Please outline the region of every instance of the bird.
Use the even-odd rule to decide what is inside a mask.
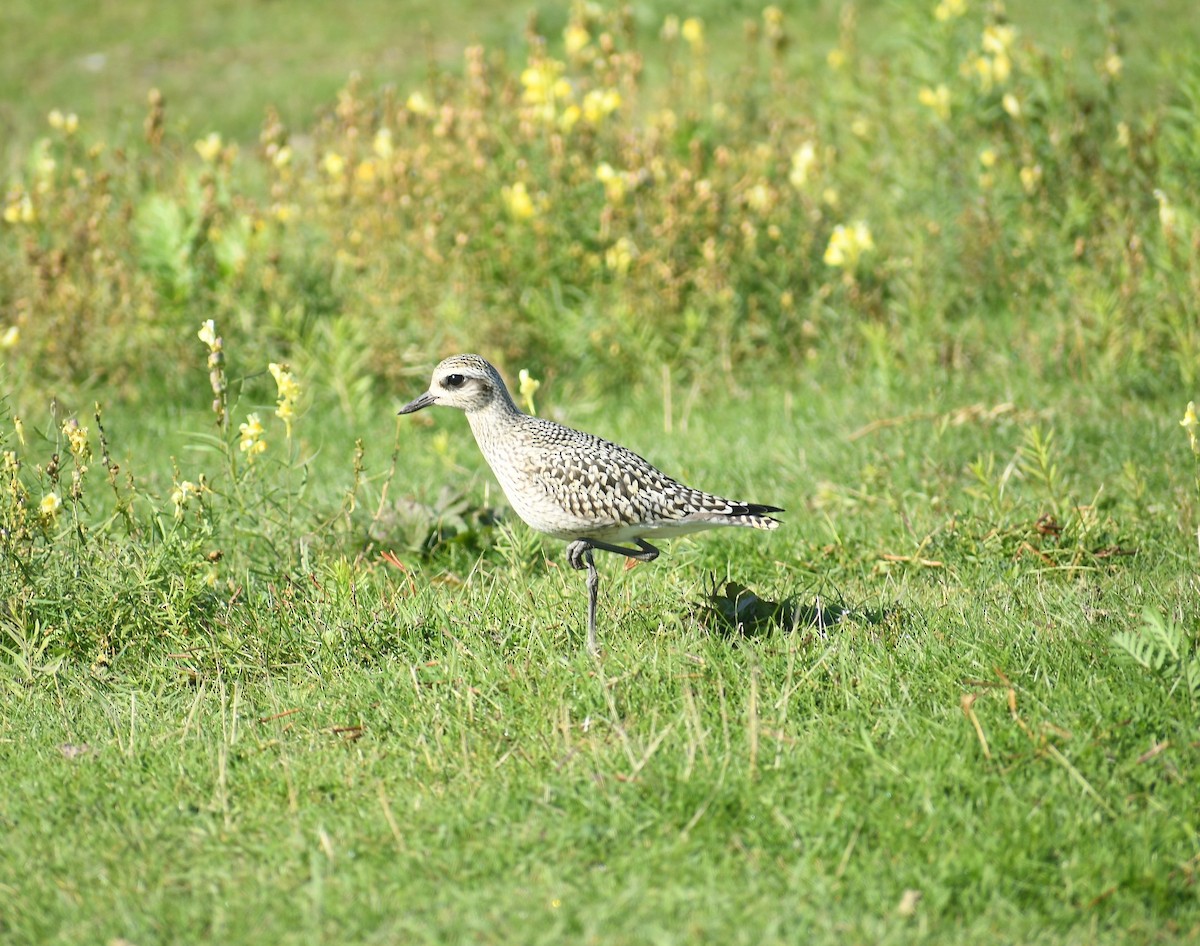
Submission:
[[[661,552],[651,542],[721,526],[740,526],[774,531],[781,523],[769,514],[784,512],[781,507],[731,500],[681,484],[632,451],[600,437],[524,412],[515,404],[498,370],[478,354],[457,354],[443,360],[435,367],[428,390],[398,410],[402,416],[436,405],[464,410],[476,442],[515,513],[534,530],[568,542],[566,557],[571,569],[587,571],[588,608],[587,651],[599,657],[596,622],[599,576],[593,558],[594,549],[615,553],[643,562],[653,561]]]

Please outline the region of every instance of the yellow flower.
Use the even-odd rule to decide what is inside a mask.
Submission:
[[[9,350],[16,346],[19,340],[19,327],[15,325],[10,325],[0,333],[0,350]]]
[[[605,267],[619,275],[625,275],[628,271],[636,254],[636,249],[632,241],[625,237],[621,237],[615,244],[607,249],[605,253]]]
[[[50,126],[56,130],[64,132],[67,136],[71,136],[77,131],[79,122],[78,116],[74,113],[70,113],[64,114],[60,109],[53,109],[47,116],[47,120]]]
[[[541,384],[541,381],[532,377],[527,369],[521,369],[519,373],[519,394],[529,414],[536,415],[534,396]]]
[[[194,144],[195,150],[205,162],[211,164],[216,163],[222,151],[222,139],[219,133],[211,132],[204,138],[197,140]]]
[[[212,318],[204,322],[197,334],[198,338],[212,351],[220,350],[221,346],[221,340],[216,336],[215,322]]]
[[[602,120],[620,107],[622,100],[619,92],[614,89],[606,88],[590,90],[584,98],[582,105],[582,115],[589,124],[598,125]]]
[[[1019,175],[1023,188],[1027,194],[1033,194],[1038,188],[1042,179],[1043,172],[1039,163],[1031,166],[1024,166],[1019,170]]]
[[[765,23],[769,26],[778,27],[783,23],[784,16],[783,12],[778,6],[770,5],[763,9],[762,16]]]
[[[936,7],[934,13],[936,20],[943,22],[960,17],[966,13],[966,0],[942,0]]]
[[[345,171],[345,160],[339,153],[332,151],[328,151],[324,156],[321,162],[322,169],[328,177],[334,180],[339,180],[343,178]]]
[[[814,144],[809,141],[804,141],[792,155],[789,181],[796,190],[802,189],[807,183],[810,175],[816,163],[816,150]]]
[[[537,215],[538,209],[529,193],[525,183],[519,181],[510,186],[503,186],[502,191],[502,197],[509,214],[513,219],[521,221],[530,219]]]
[[[239,447],[241,451],[247,454],[248,458],[252,461],[254,457],[267,449],[267,442],[262,438],[264,429],[257,413],[250,413],[247,417],[247,421],[239,425],[240,439]]]
[[[587,29],[578,23],[571,23],[563,31],[565,50],[569,56],[575,56],[589,44],[591,37]]]
[[[770,189],[765,183],[759,183],[752,186],[746,193],[746,204],[752,209],[761,213],[770,209],[774,202]]]
[[[1012,25],[1000,25],[994,24],[986,27],[982,35],[981,45],[984,52],[994,56],[1007,56],[1015,40],[1016,30]]]
[[[1187,433],[1189,438],[1191,448],[1194,454],[1200,457],[1200,439],[1197,435],[1197,430],[1200,429],[1200,418],[1197,417],[1194,402],[1189,401],[1186,409],[1184,418],[1180,423]]]
[[[827,64],[831,70],[838,71],[845,65],[847,57],[845,51],[839,47],[835,47],[827,54],[826,59]]]
[[[582,117],[582,109],[576,104],[572,103],[565,108],[559,118],[559,125],[562,130],[569,133],[572,130]]]
[[[995,166],[997,162],[997,155],[993,148],[988,147],[980,151],[978,157],[980,164],[985,168],[989,169]]]
[[[560,61],[546,58],[526,67],[522,72],[520,79],[524,89],[522,99],[528,105],[553,105],[558,101],[570,98],[571,92],[570,84],[562,77],[566,66]]]
[[[421,91],[414,91],[408,97],[405,104],[405,108],[411,113],[422,116],[430,115],[434,108]]]
[[[1114,80],[1118,78],[1123,68],[1123,59],[1115,49],[1110,48],[1103,62],[1103,71],[1108,78]]]
[[[29,194],[17,190],[8,194],[3,215],[5,222],[13,225],[20,223],[29,224],[36,220],[36,212]]]
[[[292,428],[292,423],[295,417],[294,409],[301,392],[300,384],[286,367],[277,363],[269,363],[269,370],[276,382],[278,394],[276,416],[283,420],[285,424],[287,437],[291,438]]]
[[[276,169],[282,170],[289,165],[293,156],[292,150],[289,146],[285,145],[276,150],[272,156],[272,162]]]
[[[1131,145],[1131,129],[1127,122],[1122,121],[1117,124],[1117,142],[1120,147],[1127,148]]]
[[[932,110],[938,118],[945,120],[949,118],[951,110],[951,96],[949,88],[942,82],[936,88],[926,87],[921,88],[918,94],[920,104]]]
[[[1003,95],[1002,100],[1002,106],[1005,112],[1013,119],[1019,119],[1021,115],[1021,105],[1019,100],[1015,94],[1010,92]]]
[[[1160,189],[1155,189],[1153,193],[1159,204],[1158,214],[1161,227],[1164,233],[1169,236],[1174,234],[1177,226],[1177,216],[1175,208],[1166,194]]]
[[[373,141],[373,149],[376,155],[381,159],[385,161],[390,160],[394,154],[394,150],[393,136],[391,130],[387,128],[382,128],[377,131]]]
[[[603,162],[597,167],[595,176],[604,186],[606,197],[612,204],[619,204],[623,201],[626,191],[626,181],[624,175],[616,171],[607,162]]]
[[[189,499],[200,494],[203,487],[186,480],[177,484],[171,494],[171,499],[175,509],[175,517],[181,517]]]
[[[683,21],[680,30],[681,34],[691,47],[693,52],[698,54],[704,50],[704,23],[700,18],[690,17]]]
[[[57,493],[52,492],[45,495],[39,503],[39,510],[43,518],[48,520],[52,520],[56,518],[62,506],[62,502]]]
[[[88,439],[88,428],[80,426],[74,418],[63,423],[62,432],[68,441],[71,453],[79,460],[87,459],[92,453]]]
[[[840,224],[835,226],[823,258],[825,263],[830,266],[851,270],[856,267],[863,253],[872,251],[875,247],[869,228],[865,222],[859,221],[848,227]]]

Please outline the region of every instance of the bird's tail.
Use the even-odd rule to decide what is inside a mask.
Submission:
[[[731,505],[721,518],[729,524],[756,528],[766,530],[773,530],[779,527],[781,522],[767,514],[784,512],[783,508],[759,504],[741,503]]]

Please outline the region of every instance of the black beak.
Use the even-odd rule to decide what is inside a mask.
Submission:
[[[407,404],[398,411],[399,415],[409,414],[420,410],[436,403],[438,399],[432,394],[427,392],[419,397]]]

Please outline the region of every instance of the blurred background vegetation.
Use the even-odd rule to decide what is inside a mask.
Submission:
[[[780,9],[775,23],[754,5],[544,5],[528,16],[507,5],[348,3],[331,16],[327,4],[41,4],[18,0],[3,11],[5,35],[23,37],[0,68],[6,185],[0,300],[8,336],[7,379],[15,397],[144,399],[148,390],[184,395],[197,325],[210,317],[248,361],[289,360],[318,370],[344,393],[365,377],[389,385],[452,349],[480,349],[543,374],[565,364],[608,385],[654,380],[668,362],[682,379],[728,377],[741,364],[789,377],[805,361],[824,371],[900,358],[914,368],[993,369],[995,359],[1033,358],[1049,369],[1137,384],[1166,376],[1190,382],[1197,348],[1190,196],[1197,182],[1197,26],[1183,4],[1069,7],[1039,3],[935,5],[809,3]],[[824,256],[839,225],[873,243],[853,265],[829,265]],[[689,18],[701,31],[689,41],[678,29]],[[1162,207],[1176,220],[1171,233],[1158,222]],[[569,116],[600,101],[603,114]],[[985,74],[997,54],[1005,75]]]

